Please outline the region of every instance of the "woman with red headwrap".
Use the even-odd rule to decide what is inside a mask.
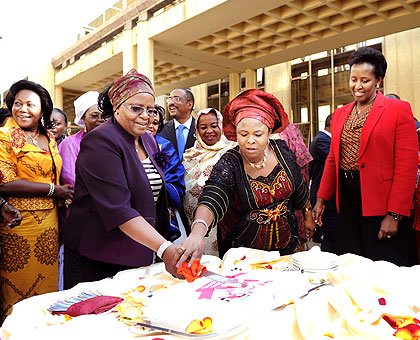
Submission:
[[[114,275],[121,270],[149,265],[153,262],[155,250],[159,257],[163,259],[169,272],[176,275],[176,268],[172,262],[176,251],[175,247],[169,240],[172,236],[169,225],[169,219],[162,158],[156,140],[146,132],[149,125],[156,115],[154,91],[150,80],[133,69],[126,75],[116,80],[109,89],[100,94],[98,101],[104,117],[112,117],[88,134],[81,141],[80,150],[76,164],[76,193],[63,232],[65,249],[64,268],[64,288],[68,289],[80,282],[98,280]]]
[[[224,132],[227,138],[238,142],[238,146],[226,152],[214,167],[204,189],[195,211],[191,234],[178,248],[184,253],[180,256],[178,251],[175,258],[178,266],[188,259],[192,261],[202,255],[204,235],[213,227],[217,225],[219,251],[221,258],[231,247],[247,247],[271,251],[278,250],[283,255],[292,253],[298,250],[298,226],[294,213],[295,209],[304,211],[306,232],[309,238],[312,236],[315,225],[311,215],[308,188],[293,154],[284,141],[270,139],[271,133],[279,133],[285,129],[289,123],[288,117],[278,99],[272,95],[256,89],[251,89],[241,93],[226,106],[223,117]]]

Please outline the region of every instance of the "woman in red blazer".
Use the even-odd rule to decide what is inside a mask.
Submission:
[[[413,198],[418,162],[418,142],[414,120],[410,105],[406,102],[385,97],[377,90],[386,73],[387,63],[382,53],[372,48],[364,47],[354,52],[350,58],[350,89],[356,101],[336,110],[333,115],[331,147],[317,196],[317,202],[313,210],[313,217],[318,224],[322,226],[322,214],[326,203],[336,191],[337,208],[339,212],[342,231],[344,252],[349,252],[367,257],[373,260],[385,260],[400,265],[406,265],[411,262],[406,255],[406,249],[409,227],[407,218],[413,205]]]

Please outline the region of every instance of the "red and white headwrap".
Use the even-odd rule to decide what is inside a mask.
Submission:
[[[253,118],[259,120],[269,128],[272,133],[281,133],[289,124],[289,120],[288,116],[279,100],[273,95],[257,89],[250,89],[242,92],[231,101],[228,104],[225,108],[223,115],[223,128],[225,136],[230,140],[236,141],[236,126],[243,118]]]
[[[108,94],[110,101],[113,106],[114,110],[118,109],[122,103],[123,103],[129,98],[139,93],[148,93],[155,97],[155,95],[152,83],[148,77],[144,75],[139,73],[133,68],[125,75],[117,79],[111,86],[108,92]]]

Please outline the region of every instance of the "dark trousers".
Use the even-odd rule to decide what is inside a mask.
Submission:
[[[342,238],[340,226],[340,219],[337,211],[329,211],[325,210],[322,217],[323,226],[321,227],[323,234],[323,238],[321,246],[322,251],[330,252],[338,255],[342,255]]]
[[[411,251],[407,249],[407,245],[412,244],[409,239],[411,233],[411,229],[409,225],[409,218],[405,217],[399,222],[398,231],[396,235],[390,238],[378,239],[378,234],[385,215],[379,216],[362,216],[362,203],[360,183],[360,178],[357,171],[349,176],[344,176],[344,172],[340,172],[341,189],[340,204],[340,224],[342,232],[343,244],[343,253],[351,253],[375,260],[384,260],[400,266],[408,266],[412,264],[412,259],[409,258]]]
[[[78,253],[73,251],[67,247],[65,247],[64,252],[64,289],[70,289],[78,283],[96,281],[113,276],[120,271],[128,269],[133,269],[133,267],[97,261],[88,258],[83,256]]]

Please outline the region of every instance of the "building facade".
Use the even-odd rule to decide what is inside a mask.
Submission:
[[[309,138],[322,128],[325,117],[338,107],[352,101],[348,85],[348,57],[357,47],[369,45],[382,51],[388,60],[388,71],[382,86],[383,93],[395,93],[410,103],[416,116],[420,117],[420,82],[416,75],[420,69],[420,59],[415,56],[420,47],[420,0],[407,0],[367,1],[361,0],[331,1],[298,0],[290,1],[268,0],[261,2],[246,0],[125,0],[118,2],[108,11],[89,24],[77,43],[33,70],[28,79],[42,83],[51,93],[56,107],[62,108],[73,118],[73,102],[76,97],[88,90],[103,90],[117,78],[134,67],[152,79],[158,97],[156,102],[165,105],[165,97],[174,88],[191,88],[196,98],[195,111],[207,107],[214,107],[222,111],[227,102],[243,89],[258,88],[274,94],[282,102],[292,121],[304,125]]]

